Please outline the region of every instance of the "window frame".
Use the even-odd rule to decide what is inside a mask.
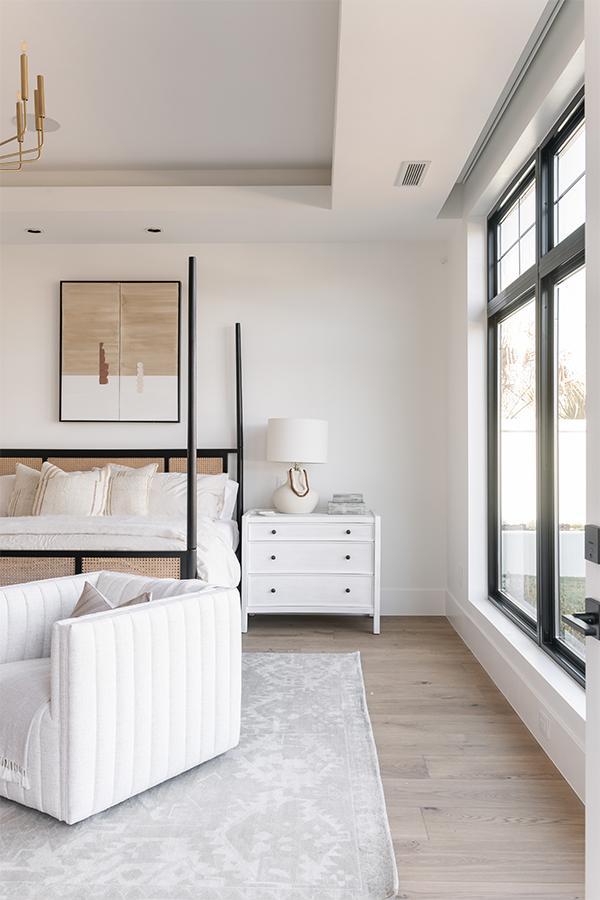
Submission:
[[[530,185],[536,181],[535,157],[531,157],[519,172],[503,196],[502,201],[497,204],[488,217],[488,301],[501,301],[512,297],[514,293],[513,286],[522,280],[527,283],[525,276],[531,275],[535,265],[521,274],[517,278],[501,291],[498,291],[498,231],[500,223],[504,215],[527,189]],[[536,230],[536,252],[537,250],[537,216],[538,200],[536,183],[536,221],[533,226]],[[516,243],[520,241],[520,234]]]
[[[543,163],[545,170],[544,174],[547,180],[547,220],[543,235],[544,239],[541,249],[543,255],[563,244],[571,236],[569,235],[560,242],[556,242],[554,231],[555,222],[554,209],[555,196],[554,157],[559,148],[567,141],[585,120],[585,102],[581,91],[565,112],[545,139],[543,146]],[[569,191],[573,187],[574,183],[569,187]],[[568,192],[563,192],[563,196]]]
[[[585,119],[584,91],[581,89],[513,180],[488,216],[487,246],[488,330],[487,353],[488,555],[488,598],[526,633],[565,670],[581,684],[585,684],[585,662],[557,636],[556,548],[555,385],[554,289],[557,283],[585,265],[585,223],[557,244],[554,239],[554,154]],[[537,519],[536,524],[537,618],[535,622],[500,589],[500,482],[499,451],[500,429],[499,404],[499,324],[533,298],[535,305],[536,339],[536,407]],[[497,241],[499,224],[504,214],[533,181],[536,188],[536,252],[534,264],[498,293]]]

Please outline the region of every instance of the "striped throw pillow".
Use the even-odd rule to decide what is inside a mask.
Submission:
[[[42,466],[41,474],[34,500],[32,514],[36,516],[47,515],[98,516],[103,514],[105,508],[109,476],[108,467],[98,468],[83,472],[66,472],[46,461]]]
[[[149,500],[151,481],[158,467],[156,463],[136,468],[114,465],[109,466],[110,474],[105,511],[105,515],[120,516],[147,516],[149,512]]]
[[[32,468],[17,462],[13,487],[9,501],[7,515],[11,517],[32,516],[33,505],[40,478],[40,471]]]

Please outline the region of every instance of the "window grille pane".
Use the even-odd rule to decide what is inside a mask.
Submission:
[[[519,207],[517,201],[500,222],[499,229],[499,256],[503,256],[519,238]]]
[[[557,186],[556,197],[560,197],[585,171],[585,126],[583,122],[580,127],[576,130],[556,154],[555,161],[557,175],[556,182]]]
[[[526,232],[520,241],[520,269],[521,273],[525,271],[535,263],[535,239],[536,237],[535,228],[531,227],[529,231]]]
[[[585,222],[585,176],[582,176],[555,205],[555,243],[560,242],[577,228]]]
[[[535,222],[535,183],[532,183],[520,199],[519,203],[520,209],[520,234],[523,235]]]
[[[496,290],[500,292],[506,288],[535,262],[535,244],[536,238],[535,221],[536,189],[533,181],[520,195],[500,220],[497,227],[497,254],[496,261],[497,283]]]
[[[498,290],[502,290],[519,276],[520,272],[519,265],[519,246],[517,243],[499,262]]]

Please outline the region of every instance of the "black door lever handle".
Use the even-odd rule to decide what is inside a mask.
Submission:
[[[594,614],[590,614],[581,612],[583,613],[567,614],[562,615],[562,621],[570,626],[580,633],[589,636],[596,636],[598,628],[598,616]]]
[[[577,612],[570,614],[565,614],[561,616],[562,621],[576,630],[579,634],[600,639],[600,602],[592,598],[587,597],[585,601],[585,611]]]

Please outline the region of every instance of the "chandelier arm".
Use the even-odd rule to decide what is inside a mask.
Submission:
[[[36,160],[34,159],[24,159],[25,154],[38,154],[37,158],[39,158],[41,154],[41,147],[39,146],[36,148],[31,148],[21,151],[21,153],[17,152],[6,154],[0,155],[0,160],[6,160],[11,159],[15,157],[19,158],[21,162],[31,162]]]
[[[0,156],[0,160],[3,164],[7,164],[14,163],[18,162],[23,165],[37,161],[41,158],[41,152],[32,148],[30,151],[23,151],[26,152],[35,153],[35,156],[30,158],[15,158]]]
[[[22,159],[22,163],[23,165],[32,163],[39,160],[41,157],[41,146],[37,150],[33,148],[28,151],[23,151],[31,153],[36,153],[36,155],[30,158]]]
[[[0,146],[2,146],[12,142],[18,140],[18,136],[16,133],[13,137],[0,141]]]
[[[38,144],[37,148],[29,148],[24,150],[11,152],[0,156],[0,160],[7,159],[18,156],[22,163],[26,163],[36,161],[41,157],[41,151],[44,145],[44,137],[43,132],[38,132]],[[22,157],[26,154],[31,154],[36,152],[37,156],[31,159],[23,159]],[[40,138],[40,133],[41,135],[41,141]]]
[[[20,171],[22,168],[22,152],[19,159],[19,163],[16,167],[11,164],[5,163],[0,165],[0,169],[4,171]],[[20,147],[21,149],[21,144]]]

